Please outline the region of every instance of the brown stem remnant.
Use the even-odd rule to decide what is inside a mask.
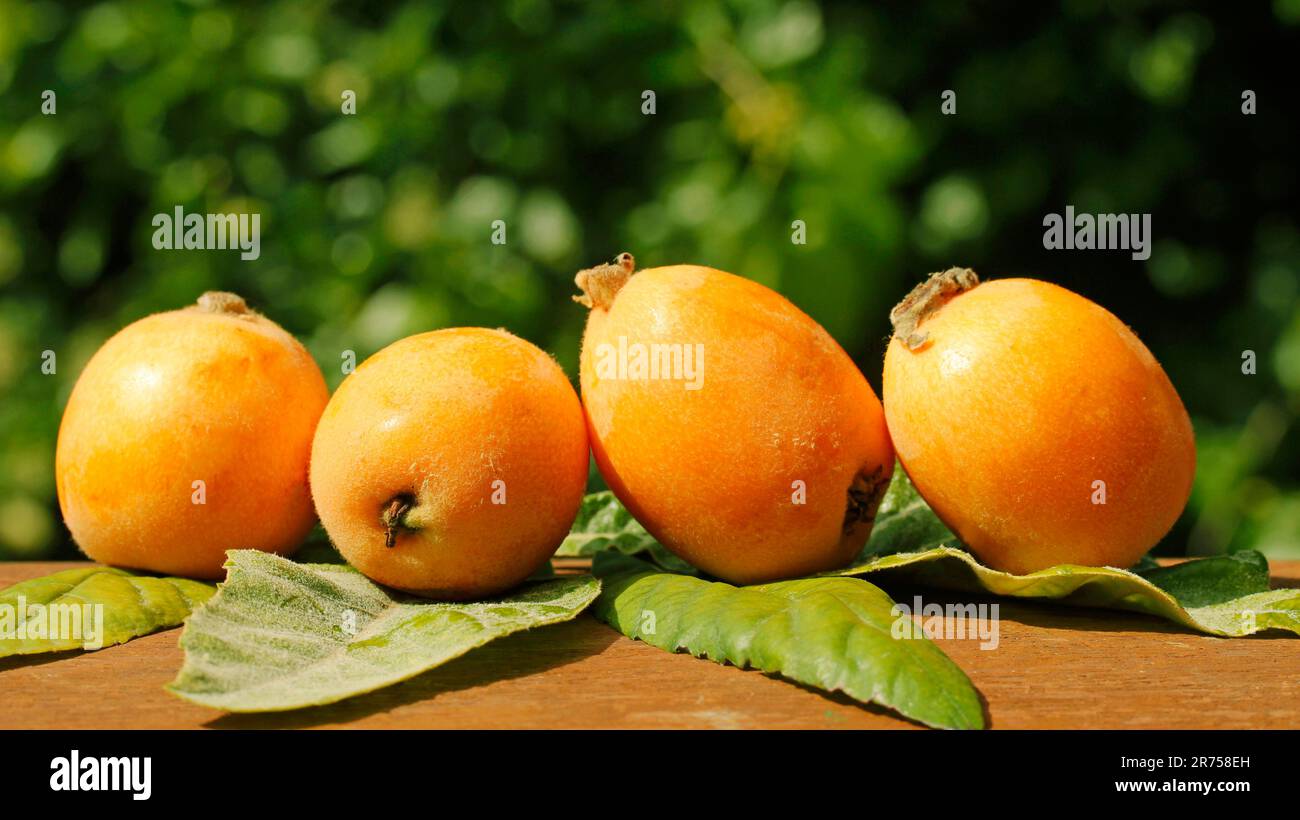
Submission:
[[[413,500],[408,496],[399,496],[392,499],[381,515],[381,521],[386,528],[385,543],[386,548],[393,548],[396,544],[397,531],[400,527],[409,529],[404,517],[413,508]]]
[[[889,479],[884,476],[883,468],[878,466],[869,473],[861,472],[856,475],[848,490],[845,514],[842,531],[846,536],[857,526],[862,523],[870,524],[874,522],[876,513],[889,484]]]
[[[939,310],[954,297],[977,286],[979,282],[978,276],[971,269],[954,267],[942,272],[934,273],[924,282],[918,285],[899,303],[890,311],[890,320],[894,330],[893,336],[898,339],[910,350],[916,350],[924,345],[928,339],[928,335],[918,329],[922,322]]]
[[[635,260],[631,253],[623,252],[611,263],[599,265],[577,272],[574,282],[583,293],[572,297],[575,301],[589,308],[597,307],[608,310],[618,292],[635,272]]]
[[[234,293],[218,291],[208,291],[201,295],[197,301],[197,308],[200,312],[209,313],[218,313],[234,315],[247,315],[255,313],[248,306],[243,298]]]

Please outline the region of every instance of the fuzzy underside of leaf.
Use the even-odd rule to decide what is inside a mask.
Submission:
[[[346,564],[300,564],[269,554],[242,549],[229,552],[227,580],[213,599],[189,618],[181,640],[186,662],[168,690],[195,703],[236,712],[280,711],[330,703],[403,681],[434,668],[496,638],[530,628],[573,619],[596,598],[601,584],[590,575],[527,583],[504,597],[479,602],[441,603],[405,595],[378,586]]]

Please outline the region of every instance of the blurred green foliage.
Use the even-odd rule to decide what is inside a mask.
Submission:
[[[0,1],[0,558],[75,556],[57,510],[52,463],[60,411],[84,362],[109,335],[140,316],[190,303],[204,289],[233,289],[304,340],[336,386],[344,349],[364,357],[401,336],[446,325],[505,326],[550,350],[573,375],[585,311],[569,302],[574,270],[631,249],[643,265],[697,262],[740,273],[779,289],[826,326],[854,356],[877,389],[889,307],[928,271],[962,263],[986,276],[1031,275],[1059,282],[1111,308],[1149,343],[1185,399],[1198,431],[1200,463],[1193,504],[1161,551],[1207,553],[1257,547],[1276,557],[1300,557],[1300,313],[1296,183],[1293,67],[1300,3],[1205,5],[1071,1],[1061,10],[1018,8],[1014,16],[947,3],[898,4],[891,10],[800,0],[634,3],[509,0],[500,3],[104,2],[91,5]],[[1122,252],[1044,251],[1042,217],[1070,204],[1085,212],[1152,212],[1155,250],[1145,263]],[[154,251],[150,218],[179,204],[189,212],[255,211],[262,215],[262,258],[242,263],[235,251]],[[1257,92],[1259,114],[1241,114],[1241,92]],[[957,114],[940,113],[943,90],[956,91]],[[342,92],[356,91],[357,115],[341,114]],[[507,244],[489,242],[496,219],[507,222]],[[44,90],[57,93],[57,114],[40,113]],[[41,374],[44,350],[58,354],[56,375]],[[1258,355],[1257,375],[1240,371],[1246,349]],[[793,221],[806,223],[807,244],[791,243]],[[642,114],[644,90],[656,92],[656,113]]]

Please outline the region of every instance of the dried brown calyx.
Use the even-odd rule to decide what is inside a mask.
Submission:
[[[230,315],[255,315],[255,313],[239,295],[233,293],[220,291],[209,291],[202,294],[198,299],[195,306],[198,311],[206,313],[218,313]]]
[[[577,272],[574,282],[583,294],[572,296],[575,301],[589,308],[609,309],[617,294],[635,272],[635,260],[631,253],[623,252],[611,263],[599,265]]]
[[[954,267],[942,272],[934,273],[924,282],[918,285],[890,311],[890,320],[894,330],[893,335],[910,350],[916,350],[924,345],[928,339],[928,334],[919,329],[921,324],[954,297],[977,286],[980,280],[972,269]]]
[[[408,520],[407,516],[415,505],[413,496],[403,494],[395,497],[387,504],[380,516],[381,523],[385,526],[385,547],[390,548],[395,547],[399,529],[410,530],[415,529]]]
[[[889,480],[885,475],[882,467],[877,466],[873,471],[858,473],[848,490],[846,508],[842,531],[847,536],[858,524],[874,522],[875,516],[889,484]]]

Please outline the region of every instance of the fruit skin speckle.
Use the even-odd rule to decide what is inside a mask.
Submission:
[[[1192,425],[1179,397],[1160,365],[1132,331],[1102,307],[1059,286],[1031,279],[1003,279],[942,290],[917,324],[902,322],[907,336],[891,338],[885,361],[883,391],[886,416],[898,456],[918,490],[943,521],[989,566],[1019,575],[1060,564],[1130,567],[1169,531],[1190,497],[1196,458]]]
[[[581,385],[593,452],[602,475],[617,497],[662,544],[703,571],[735,583],[754,583],[805,575],[845,565],[855,557],[867,539],[878,503],[892,472],[894,460],[880,402],[853,362],[818,324],[779,294],[750,280],[708,267],[680,265],[630,272],[631,256],[623,255],[613,263],[581,272],[576,280],[585,293],[577,300],[591,307],[581,354]],[[694,390],[689,378],[635,378],[603,366],[620,345],[674,345],[700,353],[703,374]]]
[[[376,582],[441,601],[481,598],[515,587],[546,562],[566,536],[579,509],[588,476],[589,449],[579,398],[558,364],[540,349],[506,331],[477,328],[453,328],[407,337],[374,354],[340,385],[321,419],[312,449],[311,480],[316,505],[330,538],[349,563]]]
[[[232,294],[205,294],[196,306],[146,317],[121,330],[104,344],[80,374],[63,415],[56,451],[57,492],[63,515],[76,543],[91,559],[107,564],[195,578],[221,578],[227,548],[254,548],[286,555],[295,551],[315,523],[307,474],[312,435],[329,393],[317,364],[297,340]]]

